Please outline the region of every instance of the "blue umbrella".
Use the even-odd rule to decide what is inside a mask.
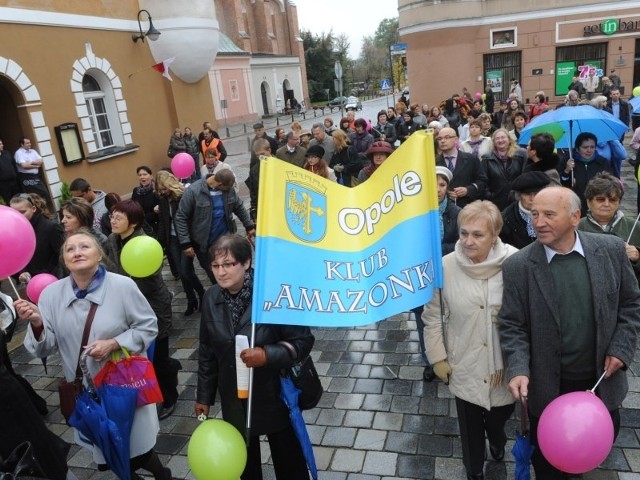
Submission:
[[[627,102],[632,106],[632,114],[640,114],[640,96],[636,96],[632,98]]]
[[[318,473],[312,446],[301,411],[298,405],[298,398],[300,391],[294,384],[289,376],[281,376],[281,392],[280,396],[285,403],[289,410],[289,415],[295,434],[299,441],[308,467],[313,479],[318,480]]]
[[[75,409],[69,420],[69,424],[76,428],[82,436],[101,450],[107,465],[120,480],[131,480],[130,465],[130,435],[137,402],[137,390],[121,386],[103,385],[96,390],[92,380],[86,368],[86,353],[84,353],[80,363],[88,388],[78,396]]]
[[[531,457],[535,449],[535,447],[531,445],[529,437],[528,415],[527,408],[527,398],[521,396],[521,426],[520,433],[517,433],[514,445],[511,451],[515,459],[515,480],[530,480],[530,465]]]
[[[572,149],[576,137],[583,132],[589,132],[594,134],[600,143],[612,140],[619,140],[629,127],[607,111],[598,109],[588,105],[573,107],[564,107],[544,113],[534,118],[521,132],[518,141],[519,145],[527,145],[533,134],[548,131],[554,135],[556,148],[565,148]]]

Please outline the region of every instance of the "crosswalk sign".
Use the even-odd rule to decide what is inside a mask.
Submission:
[[[388,90],[391,88],[389,79],[383,79],[382,81],[381,79],[380,85],[382,90]]]

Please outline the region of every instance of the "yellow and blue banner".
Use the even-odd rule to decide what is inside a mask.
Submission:
[[[432,297],[434,288],[442,287],[441,248],[433,133],[418,131],[389,156],[367,181],[353,188],[349,188],[283,161],[273,158],[261,160],[252,319],[256,323],[289,324],[311,326],[346,327],[370,324],[428,302]]]

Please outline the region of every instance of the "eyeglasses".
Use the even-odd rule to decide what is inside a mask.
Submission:
[[[448,135],[449,136],[445,136],[437,137],[438,142],[439,141],[446,140],[449,140],[457,138],[456,136]]]
[[[127,220],[127,218],[126,216],[110,214],[109,217],[111,221],[115,221],[119,222],[122,221]]]
[[[237,262],[226,262],[222,264],[216,264],[212,263],[211,266],[212,270],[218,270],[222,269],[226,271],[227,271],[236,266],[240,263],[236,261]]]

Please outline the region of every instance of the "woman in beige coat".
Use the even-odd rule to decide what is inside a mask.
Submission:
[[[500,309],[503,289],[502,266],[505,259],[517,251],[514,247],[502,243],[498,236],[502,226],[502,217],[496,206],[488,201],[476,201],[463,208],[458,217],[460,237],[453,252],[443,258],[444,287],[441,302],[440,292],[436,293],[430,303],[426,305],[423,316],[427,355],[436,375],[449,385],[449,389],[455,397],[461,436],[463,460],[467,473],[467,479],[483,479],[485,452],[485,433],[489,440],[491,457],[498,462],[504,458],[506,439],[504,425],[514,410],[513,399],[506,387],[503,360],[498,336],[496,315]],[[440,319],[442,309],[444,322]]]

